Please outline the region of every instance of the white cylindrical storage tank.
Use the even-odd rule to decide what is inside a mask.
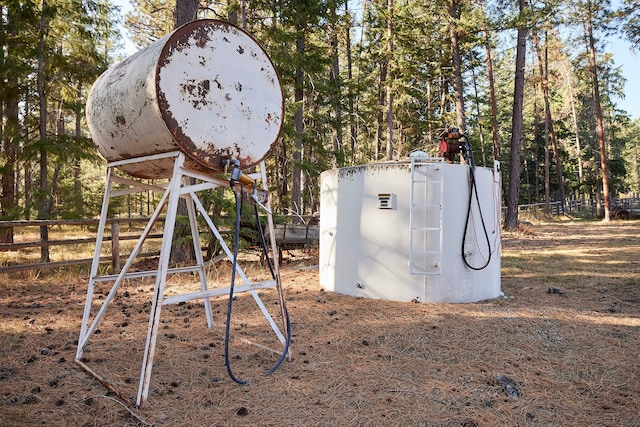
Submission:
[[[493,169],[446,163],[441,159],[415,158],[404,161],[362,165],[325,171],[321,175],[320,224],[320,283],[325,289],[343,294],[377,299],[453,303],[475,302],[500,297],[500,237],[501,180],[498,162]],[[475,185],[470,194],[472,171]]]
[[[255,165],[265,158],[278,138],[284,117],[284,102],[280,82],[274,66],[265,52],[249,34],[228,23],[215,20],[200,20],[188,23],[106,71],[93,85],[87,101],[87,117],[90,133],[101,154],[111,162],[175,151],[185,152],[188,166],[203,171],[221,171],[226,160],[238,160],[242,169]],[[118,168],[134,176],[145,178],[170,177],[173,165],[172,158],[122,165]]]

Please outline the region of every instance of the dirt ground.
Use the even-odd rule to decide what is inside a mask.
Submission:
[[[543,426],[640,426],[640,221],[601,222],[568,221],[530,225],[517,233],[502,234],[502,298],[471,304],[402,303],[355,298],[323,291],[319,285],[316,251],[285,253],[282,282],[292,330],[291,357],[269,376],[261,375],[277,361],[278,355],[246,342],[253,341],[272,348],[280,347],[250,294],[239,294],[233,304],[232,338],[229,342],[230,365],[235,376],[249,381],[243,386],[231,380],[225,367],[224,344],[227,297],[212,299],[215,327],[207,329],[202,300],[163,307],[148,400],[143,408],[135,407],[153,287],[152,281],[132,280],[123,284],[83,354],[84,363],[114,386],[126,398],[125,402],[74,362],[89,274],[56,273],[38,277],[32,273],[0,277],[0,426],[186,426]],[[269,310],[280,313],[275,291],[260,291],[261,299]],[[224,283],[228,278],[223,264],[210,270],[211,279]],[[182,287],[182,278],[166,284],[168,290]],[[248,273],[258,280],[263,271],[255,265]]]

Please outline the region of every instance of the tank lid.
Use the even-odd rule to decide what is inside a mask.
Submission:
[[[284,116],[284,100],[278,75],[269,57],[259,44],[247,33],[237,27],[225,22],[214,20],[201,20],[188,23],[174,31],[165,44],[158,62],[156,85],[159,107],[165,123],[185,154],[207,167],[217,169],[222,161],[232,159],[239,160],[241,168],[251,167],[266,157],[279,136]]]

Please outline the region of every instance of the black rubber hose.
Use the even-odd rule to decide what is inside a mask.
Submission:
[[[267,375],[273,372],[282,364],[289,350],[291,339],[291,334],[290,319],[287,307],[282,299],[283,308],[283,312],[285,316],[285,326],[287,330],[287,335],[283,352],[280,358],[272,368],[264,374]],[[261,242],[264,255],[273,279],[276,280],[276,277],[273,265],[268,255],[268,250],[259,215],[257,204],[254,204],[254,211],[256,218],[256,222]]]
[[[241,207],[237,192],[232,188],[235,198],[235,207],[236,215],[235,224],[234,243],[233,258],[229,297],[226,321],[225,336],[225,365],[230,378],[237,383],[242,384],[247,384],[248,380],[243,380],[237,377],[233,372],[230,361],[229,352],[230,331],[233,303],[233,297],[237,264],[237,259],[239,243],[240,229]]]
[[[470,165],[469,167],[471,180],[470,185],[470,190],[467,208],[467,211],[461,249],[461,256],[466,266],[473,270],[479,271],[487,267],[491,261],[492,253],[490,241],[484,220],[482,210],[478,196],[474,170],[476,169],[474,164],[470,146],[468,146]],[[481,222],[487,245],[489,252],[488,258],[485,264],[480,267],[473,266],[469,263],[465,254],[465,242],[470,220],[471,208],[474,191],[476,201],[480,215]]]
[[[230,333],[230,328],[232,316],[233,300],[237,262],[240,232],[241,202],[236,191],[232,188],[235,199],[235,208],[236,214],[234,240],[233,261],[226,322],[225,335],[225,364],[229,377],[238,384],[247,384],[249,380],[244,380],[239,378],[235,375],[231,366],[229,351]],[[291,339],[291,333],[289,313],[283,302],[283,310],[285,317],[285,324],[287,331],[287,337],[285,343],[285,348],[281,356],[274,366],[265,372],[264,375],[268,375],[275,371],[282,363],[287,355]],[[256,219],[258,222],[258,227],[263,245],[263,249],[266,255],[266,245],[262,231],[256,206]],[[275,274],[268,256],[266,257],[273,278],[275,279]]]

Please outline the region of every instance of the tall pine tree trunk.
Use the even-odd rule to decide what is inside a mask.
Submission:
[[[489,91],[491,111],[492,135],[492,146],[493,160],[499,160],[499,134],[497,122],[497,104],[495,92],[495,85],[493,69],[493,64],[491,48],[491,42],[487,25],[486,19],[483,18],[482,23],[482,28],[484,36],[484,42],[486,58],[487,74],[487,78],[489,82]],[[484,14],[482,0],[478,0],[478,4],[482,12],[482,17]]]
[[[432,84],[429,79],[426,83],[427,87],[426,90],[426,95],[427,109],[425,113],[426,117],[432,117],[433,113],[432,98]],[[434,144],[432,120],[427,120],[427,138],[426,145],[430,147]]]
[[[39,29],[38,59],[37,70],[37,85],[40,115],[39,120],[39,137],[41,142],[40,155],[40,202],[38,219],[45,220],[50,218],[51,208],[49,204],[48,191],[48,165],[47,152],[45,148],[45,142],[47,138],[47,104],[45,88],[45,49],[46,35],[48,31],[48,23],[46,18],[48,6],[46,0],[42,0],[41,5],[41,13]],[[41,262],[49,262],[50,260],[48,244],[44,244],[41,248]],[[43,244],[49,242],[48,233],[48,226],[40,226],[40,239]]]
[[[547,213],[550,213],[549,174],[549,160],[548,148],[550,142],[553,150],[559,193],[558,197],[561,203],[562,214],[566,213],[566,206],[564,185],[562,161],[559,155],[557,141],[553,123],[549,95],[548,62],[548,42],[545,30],[545,39],[544,56],[537,35],[534,38],[534,43],[537,55],[541,80],[545,111],[545,163],[546,193],[545,201],[547,205]]]
[[[23,164],[24,172],[24,220],[31,220],[32,196],[33,191],[32,184],[32,159],[26,159]],[[28,146],[30,142],[29,134],[25,131],[23,145]],[[30,106],[28,96],[24,103],[25,111],[29,111]]]
[[[174,13],[174,28],[177,28],[189,22],[196,20],[199,6],[199,0],[176,0],[176,3]]]
[[[533,115],[535,134],[533,145],[533,152],[537,155],[533,155],[534,185],[534,198],[535,202],[540,202],[540,179],[538,171],[539,169],[539,157],[537,154],[539,152],[539,142],[540,138],[538,138],[537,133],[540,126],[537,97],[537,85],[534,86],[533,107]],[[530,174],[527,161],[525,156],[524,164],[526,184],[529,189],[527,193],[527,203],[529,204],[533,203],[531,195],[530,184]]]
[[[393,156],[393,83],[392,58],[394,47],[393,36],[393,0],[387,0],[387,46],[386,59],[388,75],[385,87],[386,111],[386,160],[392,160]]]
[[[329,78],[332,86],[333,132],[332,138],[333,142],[334,160],[334,165],[339,167],[344,166],[343,133],[342,116],[342,107],[341,103],[342,97],[342,85],[340,77],[340,67],[338,47],[337,18],[336,9],[332,8],[329,11],[331,31],[330,42],[330,49],[332,60],[330,69]]]
[[[478,129],[480,144],[482,160],[482,165],[485,166],[487,165],[487,160],[485,152],[484,141],[483,129],[481,117],[481,111],[477,84],[477,80],[476,75],[474,70],[472,74],[474,92],[474,96],[477,118],[478,116]]]
[[[292,213],[302,214],[301,210],[302,204],[302,170],[301,165],[303,145],[303,138],[304,126],[303,115],[304,93],[304,72],[301,65],[297,65],[295,72],[295,79],[294,100],[297,107],[294,116],[294,125],[295,131],[292,168],[292,179],[290,209]],[[303,58],[305,53],[305,36],[304,32],[306,25],[300,21],[297,26],[296,51],[297,58]]]
[[[81,163],[79,159],[74,160],[73,175],[74,196],[81,213],[84,214],[83,204],[82,183],[80,178],[81,170]],[[81,109],[77,107],[75,117],[75,139],[79,144],[82,137],[82,129],[81,125],[82,121],[82,116]],[[81,105],[81,94],[82,86],[80,82],[78,82],[77,91],[77,106]]]
[[[382,152],[382,136],[384,132],[384,117],[385,95],[385,91],[382,89],[386,88],[387,73],[388,67],[387,58],[383,56],[383,59],[379,65],[379,75],[378,98],[378,110],[376,118],[375,153],[375,160],[379,160]]]
[[[351,38],[350,36],[351,28],[347,27],[345,32],[346,42],[347,75],[349,84],[348,87],[348,108],[350,133],[351,159],[352,165],[356,160],[356,146],[358,134],[357,124],[355,118],[354,94],[353,91],[353,66],[352,61]],[[344,5],[345,7],[345,15],[349,16],[348,1],[345,1]]]
[[[507,198],[507,211],[505,223],[506,230],[515,230],[518,226],[518,210],[520,179],[520,153],[523,134],[523,103],[525,76],[526,54],[526,43],[528,31],[526,27],[520,27],[517,34],[516,63],[514,86],[514,97],[512,117],[512,132],[510,144],[509,169],[509,184]],[[520,14],[525,12],[527,8],[527,0],[518,0]]]
[[[583,165],[581,149],[581,144],[579,134],[578,122],[576,109],[575,102],[575,98],[573,90],[572,77],[568,72],[564,61],[562,61],[562,65],[569,91],[569,95],[571,107],[573,129],[575,137],[576,147],[576,155],[578,163],[578,179],[580,184],[582,184],[584,180]]]
[[[466,133],[466,120],[464,108],[463,87],[463,83],[461,65],[461,56],[459,42],[459,34],[457,28],[459,20],[459,12],[458,7],[459,5],[457,0],[450,0],[448,4],[449,22],[449,33],[451,45],[451,54],[454,78],[453,82],[455,101],[457,126],[462,134]]]
[[[544,106],[544,178],[545,198],[544,196],[545,210],[545,214],[550,215],[551,213],[550,175],[549,137],[550,133],[549,128],[550,122],[548,119],[549,115],[548,90],[548,84],[546,70],[546,57],[543,59],[538,33],[534,31],[532,38],[538,65],[538,69]],[[536,112],[536,124],[537,122],[537,110]],[[537,130],[537,125],[535,129]]]
[[[549,122],[547,119],[548,115],[547,104],[545,99],[544,101],[545,107],[543,111],[545,116],[544,121],[544,167],[545,203],[545,213],[550,216],[551,212],[550,205],[551,203],[550,176],[550,164],[549,147],[550,143],[549,136]],[[543,99],[546,95],[544,93],[545,89],[543,87]]]
[[[587,21],[587,26],[589,45],[589,58],[592,81],[592,89],[594,97],[596,126],[596,135],[600,151],[600,166],[602,178],[603,205],[604,211],[603,221],[608,223],[611,219],[610,214],[610,193],[608,173],[606,149],[606,143],[605,139],[603,117],[599,88],[598,74],[593,31],[593,25],[591,13],[592,9],[590,4],[589,9],[589,18]]]
[[[4,160],[4,164],[0,165],[0,172],[2,184],[2,193],[0,201],[0,219],[5,220],[15,219],[16,197],[16,165],[20,136],[19,109],[19,90],[18,79],[15,73],[7,73],[4,89],[4,99],[0,98],[0,127],[1,131],[0,142]],[[13,227],[1,227],[0,232],[0,243],[14,243],[14,232]],[[11,11],[8,7],[6,13],[6,25],[7,31],[13,38],[18,34]],[[4,49],[0,49],[0,63],[10,60],[14,50],[18,45],[14,42],[8,42],[6,48],[6,58]],[[4,9],[0,7],[0,14]]]

